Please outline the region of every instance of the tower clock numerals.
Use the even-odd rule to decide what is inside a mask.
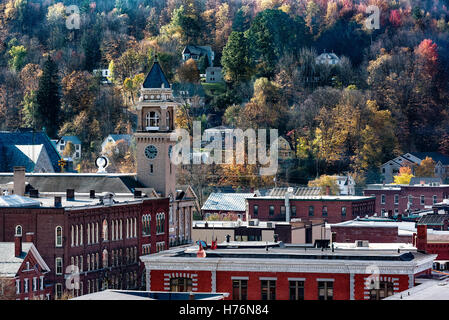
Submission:
[[[148,145],[145,149],[145,155],[149,160],[156,158],[158,152],[157,148],[153,145]]]

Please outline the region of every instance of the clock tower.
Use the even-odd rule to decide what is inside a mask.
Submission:
[[[138,118],[137,131],[135,135],[137,147],[137,180],[146,187],[153,188],[164,197],[171,197],[175,196],[176,174],[175,176],[176,166],[170,162],[170,155],[175,142],[170,141],[170,134],[174,129],[175,125],[174,120],[177,104],[174,100],[171,87],[158,61],[156,55],[154,63],[143,84],[140,91],[140,97],[136,107]]]

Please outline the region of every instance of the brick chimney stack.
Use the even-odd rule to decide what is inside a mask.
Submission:
[[[22,236],[20,235],[16,235],[15,238],[15,257],[20,257],[22,252]]]
[[[421,251],[426,251],[427,239],[427,225],[419,225],[418,224],[417,229],[416,248]]]
[[[26,242],[28,242],[34,243],[34,232],[29,232],[27,233],[26,234],[26,238],[25,236]]]
[[[14,194],[22,196],[24,196],[25,190],[25,167],[21,166],[17,166],[15,167],[14,168],[14,179],[13,177],[14,185]]]

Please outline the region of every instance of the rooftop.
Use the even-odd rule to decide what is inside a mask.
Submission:
[[[156,58],[151,69],[144,81],[142,87],[145,88],[149,89],[154,88],[170,88],[170,85],[157,59]]]
[[[228,211],[240,211],[244,212],[246,209],[246,198],[254,197],[256,193],[211,193],[206,201],[200,210]]]
[[[39,192],[57,192],[64,191],[68,186],[78,192],[87,193],[94,189],[97,193],[102,192],[107,192],[111,191],[117,193],[132,193],[135,189],[145,187],[137,181],[135,173],[26,173],[25,178],[32,188],[39,190]],[[9,173],[0,173],[0,185],[5,185],[13,181],[13,172]]]
[[[339,196],[331,195],[321,195],[305,196],[301,196],[293,195],[288,199],[293,200],[306,200],[329,201],[360,201],[374,199],[376,198],[373,196],[349,196],[337,195]],[[284,200],[285,196],[278,195],[276,196],[272,196],[268,195],[270,196],[262,196],[256,197],[253,199],[268,200]]]
[[[0,277],[14,277],[17,273],[26,256],[33,244],[30,241],[29,243],[25,242],[22,243],[22,252],[19,257],[15,257],[15,242],[0,242]]]
[[[449,300],[449,278],[444,280],[427,280],[422,283],[407,290],[403,291],[391,296],[384,299],[385,300]]]
[[[222,300],[230,294],[228,293],[203,293],[197,292],[193,293],[189,292],[174,292],[152,291],[141,291],[123,290],[110,289],[106,290],[84,295],[79,297],[73,298],[70,300]]]
[[[51,208],[55,208],[55,197],[57,196],[61,197],[61,207],[67,209],[91,206],[118,205],[129,204],[135,204],[140,203],[144,200],[150,198],[134,198],[134,195],[130,193],[115,193],[113,197],[113,202],[109,204],[109,203],[105,198],[101,204],[100,196],[106,198],[107,193],[96,194],[96,198],[90,198],[90,193],[75,193],[75,200],[67,200],[65,192],[39,192],[39,198],[32,198],[15,195],[4,196],[0,196],[0,207],[32,207]]]

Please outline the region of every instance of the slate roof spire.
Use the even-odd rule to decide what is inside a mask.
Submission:
[[[143,88],[170,88],[170,85],[159,63],[157,54],[156,52],[153,65],[145,80],[143,84]]]

